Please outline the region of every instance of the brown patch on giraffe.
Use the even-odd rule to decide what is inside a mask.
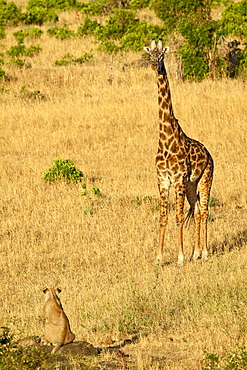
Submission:
[[[164,99],[162,99],[162,101],[160,105],[160,108],[163,110],[167,109],[169,105],[167,101]],[[163,113],[165,113],[164,111]]]
[[[172,173],[177,173],[179,169],[180,169],[178,164],[177,163],[172,166],[171,167],[172,171],[174,172]]]
[[[162,118],[164,122],[169,122],[170,116],[170,115],[169,111],[163,111],[163,113]],[[172,131],[171,127],[167,126],[167,131],[169,128],[169,132],[172,133]]]
[[[174,140],[170,148],[170,151],[173,153],[177,153],[179,150],[179,146],[176,140]]]
[[[164,159],[164,158],[163,154],[157,154],[156,158],[156,162],[161,161],[165,160]]]

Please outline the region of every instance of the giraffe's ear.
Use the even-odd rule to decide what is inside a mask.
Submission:
[[[164,47],[166,48],[162,48],[164,49],[162,50],[164,54],[169,52],[170,48],[168,47]]]
[[[149,47],[145,47],[143,48],[149,55],[151,52],[151,48]]]

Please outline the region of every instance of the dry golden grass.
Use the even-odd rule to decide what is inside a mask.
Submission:
[[[43,298],[42,289],[46,286],[58,286],[62,289],[61,300],[77,340],[86,340],[97,346],[113,341],[125,339],[135,331],[144,333],[139,343],[126,346],[125,351],[132,356],[138,369],[198,369],[205,350],[223,355],[246,343],[246,298],[247,230],[246,226],[247,206],[246,174],[247,160],[246,151],[247,107],[246,83],[239,81],[224,80],[216,81],[207,80],[200,83],[179,83],[171,77],[172,95],[175,113],[186,134],[204,143],[215,160],[215,174],[212,193],[217,202],[212,210],[214,221],[209,223],[209,261],[204,264],[187,262],[181,270],[176,267],[177,244],[173,197],[166,240],[168,267],[156,268],[155,262],[159,222],[157,181],[154,163],[158,137],[157,110],[157,90],[155,76],[151,69],[123,67],[124,63],[139,59],[140,54],[124,53],[113,58],[112,85],[108,82],[111,60],[109,56],[98,51],[90,39],[57,41],[44,35],[40,41],[42,52],[29,60],[33,67],[22,71],[10,66],[7,73],[13,80],[4,84],[5,92],[1,94],[1,184],[0,309],[1,314],[0,325],[10,326],[17,339],[29,335],[43,335],[42,316]],[[72,159],[77,167],[104,193],[101,199],[90,200],[83,197],[81,185],[47,184],[42,178],[44,171],[51,167],[55,158]],[[79,56],[93,49],[94,61],[81,66],[53,67],[54,61],[67,53]],[[21,92],[24,85],[29,92],[38,90],[45,96],[45,100],[32,99]],[[190,254],[193,237],[189,228],[185,233],[185,245],[187,260]],[[10,29],[8,38],[0,43],[4,51],[14,44]]]

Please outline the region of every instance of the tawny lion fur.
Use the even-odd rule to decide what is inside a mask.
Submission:
[[[58,295],[61,291],[60,289],[47,288],[42,291],[45,293],[45,302],[43,310],[44,319],[45,335],[45,344],[53,344],[54,346],[52,353],[56,352],[65,344],[71,343],[75,339],[75,335],[71,331],[69,321],[64,311],[59,298]]]

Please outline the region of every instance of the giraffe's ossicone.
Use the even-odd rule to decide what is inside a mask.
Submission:
[[[170,88],[167,74],[164,62],[164,54],[169,50],[162,47],[162,42],[160,39],[157,45],[153,39],[150,47],[143,48],[150,56],[151,65],[153,70],[157,71],[158,96],[159,116],[159,140],[156,161],[158,184],[160,195],[160,222],[158,262],[163,263],[164,244],[165,232],[168,220],[168,201],[170,185],[174,185],[176,198],[176,220],[178,231],[178,265],[184,264],[183,237],[183,227],[185,219],[184,214],[184,203],[186,197],[189,203],[190,207],[187,217],[194,219],[194,244],[191,257],[191,261],[200,258],[206,261],[208,256],[207,245],[207,234],[208,204],[213,177],[213,160],[210,154],[203,144],[195,140],[190,138],[184,133],[175,116],[173,111]],[[202,250],[200,247],[202,238]]]

